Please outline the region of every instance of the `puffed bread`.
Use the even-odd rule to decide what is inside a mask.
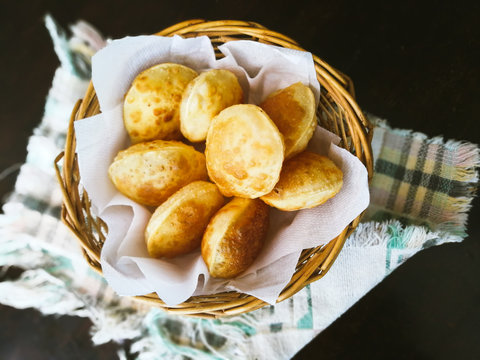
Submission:
[[[188,84],[183,94],[180,106],[180,128],[184,137],[193,142],[205,141],[212,118],[224,109],[232,105],[241,103],[243,99],[243,91],[236,77],[231,71],[220,69],[213,69],[202,73]]]
[[[200,246],[202,240],[202,236],[211,218],[224,203],[224,199],[215,184],[203,181],[195,181],[178,190],[156,209],[149,221],[145,231],[145,237],[149,254],[153,257],[158,258],[162,257],[171,258],[191,252]]]
[[[118,190],[123,194],[138,203],[149,206],[158,206],[177,190],[193,181],[200,180],[207,180],[207,175],[204,155],[192,147],[178,141],[155,140],[150,142],[136,144],[118,153],[108,170],[109,177]]]
[[[284,211],[291,211],[315,207],[323,203],[338,193],[343,185],[343,173],[329,158],[308,151],[304,151],[291,159],[285,162],[283,166],[279,181],[271,192],[260,198],[269,205]]]
[[[268,229],[269,217],[269,207],[259,199],[250,199],[235,197],[215,214],[209,223],[203,237],[201,245],[202,256],[206,264],[210,274],[214,277],[227,278],[231,278],[238,275],[246,270],[253,262],[258,255],[263,246]]]
[[[283,138],[276,126],[268,116],[260,107],[249,104],[241,104],[232,106],[222,111],[213,119],[208,132],[205,151],[208,174],[225,196],[237,196],[249,198],[257,198],[270,192],[278,181],[284,157],[284,147]]]
[[[183,65],[170,63],[162,63],[147,69],[140,73],[134,80],[125,97],[123,110],[124,124],[132,142],[135,143],[159,139],[176,139],[181,138],[179,116],[179,109],[182,95],[188,83],[197,76],[197,72]]]
[[[312,89],[299,82],[277,91],[269,95],[260,106],[270,117],[283,135],[285,144],[285,159],[290,158],[306,149],[308,143],[312,137],[317,123],[315,113],[315,101]]]

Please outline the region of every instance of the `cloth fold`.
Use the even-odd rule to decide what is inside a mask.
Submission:
[[[18,308],[34,307],[46,314],[67,314],[91,318],[94,325],[91,331],[93,343],[132,341],[131,351],[140,359],[287,359],[291,357],[395,269],[420,250],[445,243],[462,241],[466,235],[466,221],[478,180],[479,148],[474,144],[428,137],[410,130],[391,129],[384,120],[369,116],[376,126],[372,146],[375,158],[375,173],[371,185],[371,203],[362,222],[347,240],[343,249],[329,272],[320,280],[309,285],[292,297],[278,304],[236,317],[216,320],[196,319],[170,315],[159,309],[148,307],[129,298],[116,295],[101,277],[89,268],[82,256],[77,242],[60,221],[61,196],[51,163],[63,147],[68,118],[75,101],[82,97],[88,84],[90,58],[105,42],[98,32],[86,23],[80,22],[71,27],[71,38],[58,29],[51,18],[47,16],[46,21],[62,64],[56,72],[47,98],[44,117],[30,138],[26,162],[22,165],[14,191],[5,203],[0,220],[0,267],[15,266],[27,269],[18,279],[0,282],[0,302]]]

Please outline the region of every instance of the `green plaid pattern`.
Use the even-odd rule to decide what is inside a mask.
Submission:
[[[478,178],[475,168],[478,164],[478,149],[475,145],[453,141],[444,142],[441,138],[429,138],[424,135],[410,131],[389,128],[385,123],[372,119],[379,124],[376,130],[379,134],[375,140],[381,142],[381,148],[375,160],[375,173],[371,183],[371,204],[367,212],[366,219],[378,221],[388,218],[395,218],[406,224],[414,224],[427,226],[431,230],[454,233],[460,236],[465,236],[465,226],[468,207],[473,196]]]

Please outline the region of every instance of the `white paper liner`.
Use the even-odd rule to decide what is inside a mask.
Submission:
[[[317,208],[293,212],[271,211],[269,233],[264,248],[252,266],[243,274],[235,279],[225,280],[211,278],[199,251],[172,259],[154,259],[149,257],[144,239],[144,229],[151,214],[146,208],[135,203],[118,192],[108,178],[107,170],[118,151],[129,146],[129,139],[123,125],[122,108],[124,95],[137,74],[147,68],[162,62],[174,62],[186,65],[200,72],[212,68],[228,69],[236,74],[244,90],[245,101],[257,104],[272,92],[300,81],[312,88],[318,105],[320,91],[311,54],[249,41],[233,41],[219,47],[225,58],[216,61],[213,48],[208,37],[185,39],[178,37],[139,36],[115,40],[93,57],[92,79],[102,112],[98,115],[75,122],[78,158],[82,184],[92,200],[94,211],[107,223],[109,231],[101,255],[101,264],[105,278],[118,294],[132,296],[155,292],[168,306],[181,303],[193,295],[207,294],[229,290],[235,290],[246,293],[272,304],[291,278],[302,249],[314,247],[328,242],[335,237],[368,206],[369,198],[367,171],[362,163],[347,151],[335,145],[339,138],[318,126],[309,146],[311,151],[326,155],[340,167],[344,174],[344,185],[336,196]]]

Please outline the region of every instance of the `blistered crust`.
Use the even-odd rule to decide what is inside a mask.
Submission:
[[[167,198],[182,187],[193,181],[208,179],[204,155],[192,147],[177,141],[156,140],[149,142],[135,144],[126,149],[119,152],[110,166],[108,171],[110,179],[121,193],[138,203],[149,206],[157,206],[164,202]]]
[[[285,159],[290,158],[306,149],[308,143],[312,137],[316,126],[315,101],[312,89],[299,82],[277,91],[273,93],[260,105],[270,117],[283,135],[285,144]]]
[[[253,262],[261,251],[267,234],[269,221],[269,207],[259,199],[248,199],[235,197],[216,213],[208,225],[203,237],[201,245],[202,256],[212,276],[222,278],[232,278],[244,272]]]
[[[212,118],[224,109],[232,105],[241,103],[243,99],[243,91],[236,77],[231,71],[220,69],[213,69],[202,73],[188,84],[182,98],[180,109],[180,128],[183,135],[189,140],[193,142],[205,141]]]
[[[171,258],[188,253],[196,249],[200,246],[202,240],[202,236],[209,221],[214,214],[224,203],[224,199],[215,184],[203,181],[196,181],[187,185],[176,192],[157,208],[150,219],[145,231],[145,237],[149,254],[153,257],[158,258],[164,257]]]
[[[132,142],[135,143],[157,139],[177,139],[181,136],[180,132],[179,109],[182,95],[188,83],[197,76],[197,72],[183,65],[170,63],[163,63],[152,67],[140,73],[134,80],[130,88],[125,96],[123,110],[124,124]]]
[[[237,196],[249,198],[257,198],[270,192],[278,181],[284,157],[284,147],[283,138],[275,124],[260,107],[249,104],[233,105],[222,111],[213,119],[208,132],[205,151],[208,174],[225,196]]]
[[[308,151],[304,151],[291,159],[285,162],[278,182],[270,193],[260,198],[270,205],[281,210],[290,211],[315,207],[323,203],[338,193],[343,185],[343,172],[328,158]]]

